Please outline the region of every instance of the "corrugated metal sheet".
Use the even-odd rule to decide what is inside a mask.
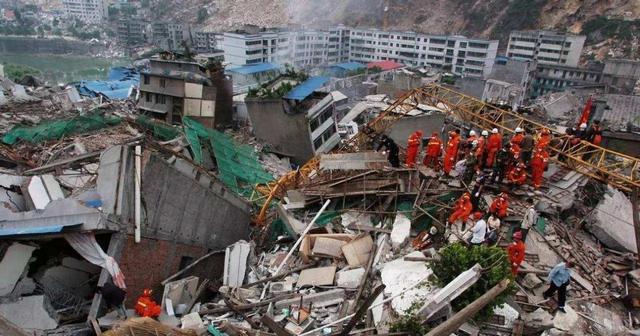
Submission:
[[[247,74],[252,74],[269,71],[277,70],[281,68],[280,65],[272,63],[258,63],[260,64],[240,66],[227,69],[228,72],[237,73],[246,75]]]
[[[365,68],[365,65],[362,64],[357,62],[343,62],[345,63],[340,63],[333,65],[332,66],[332,67],[336,67],[345,70],[350,71],[357,70],[363,68]]]
[[[323,86],[323,85],[329,81],[329,77],[319,76],[314,76],[316,77],[311,77],[298,85],[292,90],[284,97],[285,99],[298,100],[303,100],[308,97],[312,93]]]

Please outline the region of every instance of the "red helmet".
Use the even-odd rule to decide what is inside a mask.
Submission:
[[[477,220],[482,218],[483,217],[483,213],[479,211],[478,211],[474,213],[474,218],[477,219]]]
[[[432,135],[432,137],[438,137],[439,133],[438,135],[438,132],[433,132]]]
[[[513,239],[520,240],[522,239],[522,232],[520,231],[516,231],[518,232],[513,233]]]
[[[151,289],[144,289],[143,292],[143,296],[151,296],[153,292]]]
[[[418,129],[415,133],[418,138],[422,138],[423,132],[419,130]]]

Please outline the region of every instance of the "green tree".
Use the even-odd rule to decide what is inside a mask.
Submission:
[[[444,286],[453,280],[460,274],[472,267],[477,263],[481,265],[483,269],[482,275],[478,281],[452,302],[453,307],[457,312],[481,296],[504,279],[511,277],[510,264],[505,250],[501,248],[497,247],[476,246],[472,248],[468,248],[459,243],[455,243],[447,246],[440,251],[440,259],[431,263],[431,267],[437,280],[436,281],[439,286]],[[493,314],[494,308],[504,303],[506,298],[515,292],[515,286],[512,284],[493,301],[482,309],[474,318],[476,321],[483,322],[489,319]]]

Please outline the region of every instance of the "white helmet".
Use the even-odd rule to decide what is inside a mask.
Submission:
[[[477,146],[478,142],[479,141],[475,140],[472,142],[472,146],[475,147]]]
[[[515,130],[516,133],[519,133],[523,132],[523,129],[519,127],[518,126]]]
[[[497,128],[493,128],[491,132],[491,133],[496,134],[498,133],[498,129]]]
[[[469,136],[475,136],[476,134],[474,130],[472,130],[469,132]]]
[[[489,133],[487,132],[489,131],[483,130],[481,134],[483,136],[488,136]]]
[[[582,131],[583,130],[587,128],[587,124],[585,123],[581,123],[579,127]]]

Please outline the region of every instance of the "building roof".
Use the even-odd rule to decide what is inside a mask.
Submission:
[[[332,67],[336,67],[347,71],[351,71],[360,69],[365,67],[366,66],[361,63],[357,62],[343,62],[345,63],[340,63],[332,65]]]
[[[125,100],[129,95],[131,87],[137,87],[139,83],[140,73],[136,70],[132,68],[114,67],[111,70],[108,76],[108,80],[103,80],[81,81],[75,85],[79,93],[84,96],[96,97],[101,94],[110,99],[115,100]]]
[[[606,107],[602,106],[598,106],[594,114],[594,119],[598,119],[605,122],[605,128],[617,131],[629,131],[634,128],[640,128],[640,96],[623,95],[615,94],[605,94],[597,97],[597,100],[602,100],[606,101]]]
[[[233,72],[246,75],[251,74],[269,71],[276,70],[280,69],[280,65],[272,63],[257,63],[259,64],[235,67],[227,69],[228,72]]]
[[[392,61],[386,60],[382,61],[379,61],[371,62],[367,64],[367,68],[370,69],[376,67],[380,68],[383,70],[381,71],[386,71],[400,68],[405,67],[403,64]]]
[[[325,83],[329,81],[330,77],[318,76],[314,76],[301,83],[284,96],[285,99],[298,100],[303,100],[313,93],[313,92],[322,87]]]

